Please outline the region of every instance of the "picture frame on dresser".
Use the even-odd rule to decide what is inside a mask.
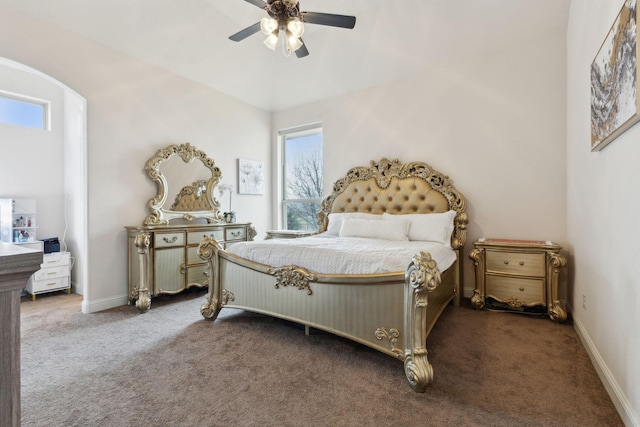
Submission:
[[[602,149],[640,120],[640,97],[638,91],[638,83],[640,75],[637,63],[639,49],[636,0],[626,0],[604,40],[591,65],[590,73],[591,79],[591,151],[598,151]],[[630,45],[636,48],[629,49]]]

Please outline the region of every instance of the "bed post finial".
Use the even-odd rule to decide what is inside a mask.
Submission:
[[[406,312],[404,328],[405,332],[404,337],[405,374],[413,390],[417,392],[424,392],[427,386],[433,379],[433,369],[427,358],[426,337],[428,294],[438,287],[441,281],[440,273],[435,262],[427,252],[421,252],[414,256],[405,274],[405,308]]]

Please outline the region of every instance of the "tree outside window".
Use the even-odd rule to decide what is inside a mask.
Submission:
[[[283,219],[285,228],[290,230],[318,231],[317,214],[320,210],[323,189],[322,131],[319,127],[310,132],[285,135],[283,145],[284,160]]]

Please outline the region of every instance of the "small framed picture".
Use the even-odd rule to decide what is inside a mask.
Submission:
[[[238,194],[255,194],[260,195],[264,194],[264,166],[263,162],[243,159],[238,159]]]

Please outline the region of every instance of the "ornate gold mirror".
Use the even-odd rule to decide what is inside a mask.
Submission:
[[[219,210],[219,203],[212,194],[222,175],[220,170],[212,159],[208,158],[205,153],[186,143],[178,145],[171,145],[164,149],[158,150],[156,154],[146,162],[145,169],[149,177],[157,183],[158,191],[157,196],[147,202],[151,212],[144,221],[144,225],[166,225],[173,219],[193,220],[199,218],[204,218],[209,223],[222,221],[222,216]]]

